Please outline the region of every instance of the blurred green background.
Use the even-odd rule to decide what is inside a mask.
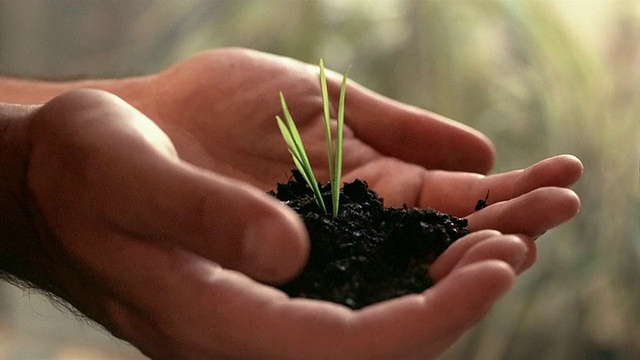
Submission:
[[[493,308],[491,313],[444,355],[443,359],[640,359],[640,1],[491,1],[361,0],[301,1],[288,0],[74,1],[0,0],[0,75],[53,78],[126,76],[157,71],[198,51],[214,47],[242,46],[279,54],[314,63],[322,56],[329,67],[341,71],[352,63],[351,78],[387,96],[448,116],[482,131],[494,141],[498,152],[496,172],[525,167],[543,158],[566,152],[578,156],[585,165],[585,175],[574,188],[583,201],[579,217],[539,239],[539,262],[520,278],[516,288]],[[4,286],[0,298],[0,357],[11,359],[27,354],[69,359],[100,354],[113,359],[138,358],[136,351],[67,316],[60,316],[33,295],[24,298],[18,290]]]

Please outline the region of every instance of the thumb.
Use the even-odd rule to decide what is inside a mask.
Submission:
[[[138,213],[143,220],[127,224],[133,231],[147,232],[145,238],[155,239],[177,245],[184,249],[216,262],[224,267],[240,271],[258,280],[267,282],[288,280],[299,272],[306,262],[309,247],[305,227],[295,212],[259,190],[247,184],[180,162],[162,171],[163,176],[155,179],[157,183],[146,187],[148,195]],[[123,222],[131,221],[126,218],[120,218]]]
[[[252,186],[194,166],[178,158],[168,137],[153,121],[114,95],[93,91],[81,91],[64,95],[44,106],[31,125],[33,147],[30,168],[30,182],[34,195],[48,222],[68,248],[87,258],[95,258],[91,248],[109,240],[146,241],[154,245],[185,250],[263,281],[282,281],[294,276],[305,263],[308,250],[308,240],[303,224],[293,211]]]

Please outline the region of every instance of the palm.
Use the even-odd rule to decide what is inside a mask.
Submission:
[[[275,116],[282,113],[278,93],[283,90],[302,135],[314,169],[322,182],[327,180],[327,158],[323,124],[320,92],[316,73],[313,66],[268,56],[269,62],[260,62],[260,67],[243,66],[242,62],[251,60],[238,53],[238,63],[234,63],[237,73],[230,72],[226,66],[232,60],[210,53],[194,58],[159,76],[158,81],[166,83],[168,90],[162,95],[174,100],[170,102],[161,101],[155,117],[169,134],[184,159],[227,175],[245,180],[263,189],[269,189],[278,181],[286,180],[293,163],[275,121]],[[373,163],[385,159],[390,160],[396,165],[402,165],[400,161],[384,156],[355,136],[347,122],[345,133],[344,173],[346,178],[362,177],[368,173],[367,167]],[[182,67],[191,69],[192,77],[181,78],[176,81],[174,75],[182,72]],[[374,178],[367,176],[368,181],[378,182],[379,173]],[[225,97],[225,103],[216,103],[215,99]],[[195,136],[197,143],[192,142]]]
[[[282,113],[278,93],[283,90],[301,132],[312,163],[320,181],[326,181],[328,177],[320,92],[317,77],[317,71],[314,66],[266,55],[257,67],[250,55],[240,52],[231,59],[214,52],[195,57],[153,78],[160,89],[157,100],[139,107],[159,123],[172,139],[183,159],[223,174],[247,181],[265,190],[273,187],[276,181],[286,180],[293,163],[275,121],[275,116]],[[352,85],[348,91],[347,122],[345,129],[344,174],[346,180],[358,177],[365,178],[392,203],[408,203],[415,198],[416,185],[412,184],[413,193],[408,195],[394,190],[399,187],[406,191],[406,180],[391,179],[384,175],[399,171],[412,178],[418,168],[395,157],[382,155],[379,150],[355,135],[351,127],[353,120],[364,121],[349,116],[351,95],[355,90],[359,108],[363,90]],[[469,158],[469,164],[480,164],[477,168],[464,164],[454,164],[463,169],[486,171],[493,160],[490,151],[479,152],[477,159]],[[436,167],[452,167],[447,158],[436,159],[432,165]],[[335,95],[338,78],[330,76],[330,89]],[[128,101],[136,103],[135,95],[120,94]],[[465,130],[459,129],[460,134],[470,136]],[[397,108],[395,117],[404,114]],[[225,102],[216,102],[223,97]],[[183,76],[186,71],[191,76]]]

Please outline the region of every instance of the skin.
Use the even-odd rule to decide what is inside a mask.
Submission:
[[[1,159],[2,226],[2,251],[21,261],[12,273],[38,283],[152,358],[245,358],[276,359],[301,358],[428,359],[440,355],[490,310],[491,306],[509,290],[518,274],[532,266],[536,257],[534,238],[572,218],[579,210],[579,199],[568,187],[579,179],[583,167],[577,158],[566,155],[547,159],[521,170],[486,176],[495,161],[494,147],[485,136],[463,125],[383,97],[350,82],[347,91],[343,181],[363,177],[385,200],[387,206],[427,206],[468,218],[473,233],[457,241],[429,269],[437,284],[421,294],[406,296],[355,311],[331,303],[291,298],[267,284],[289,280],[302,269],[310,249],[306,232],[296,214],[263,193],[286,179],[293,164],[274,119],[281,112],[278,93],[283,91],[320,181],[328,179],[317,66],[245,49],[222,49],[198,54],[162,72],[139,78],[63,83],[45,83],[0,79],[0,101],[24,105],[0,105]],[[328,72],[329,93],[336,105],[341,75]],[[490,189],[489,206],[474,213],[475,202],[484,197]]]

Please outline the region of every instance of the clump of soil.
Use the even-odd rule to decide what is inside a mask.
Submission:
[[[293,177],[287,184],[277,184],[277,190],[269,193],[291,207],[302,217],[310,235],[311,247],[309,260],[303,272],[295,279],[278,287],[291,296],[325,300],[345,305],[353,309],[358,309],[377,302],[412,293],[420,293],[434,284],[428,273],[428,266],[456,240],[468,233],[467,221],[432,209],[402,208],[384,208],[382,199],[370,189],[365,181],[359,180],[345,184],[341,191],[338,216],[334,219],[331,215],[331,184],[321,187],[328,214],[322,213],[315,200],[313,193],[297,170],[293,170]]]

